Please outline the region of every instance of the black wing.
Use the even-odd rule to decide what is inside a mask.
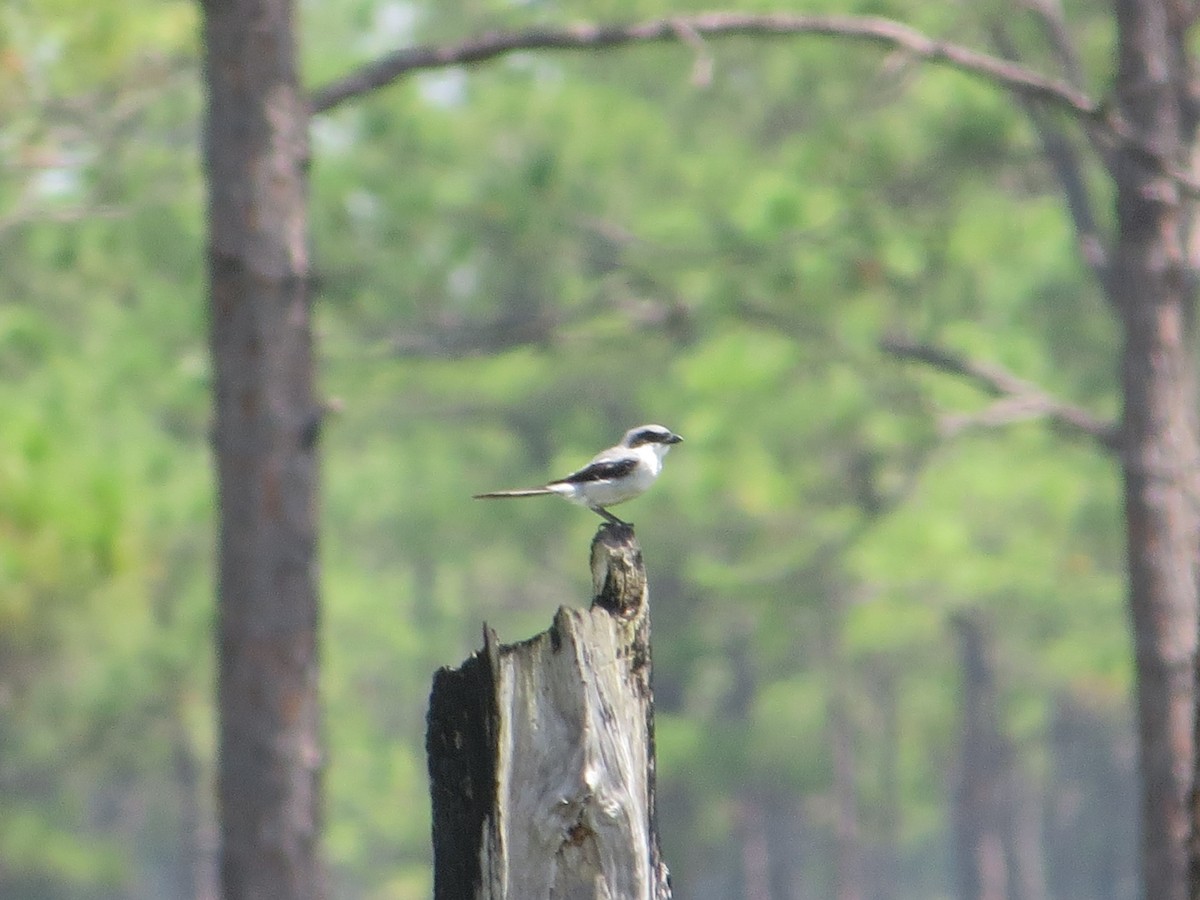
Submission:
[[[567,483],[571,484],[586,483],[616,479],[629,475],[635,470],[639,461],[633,457],[626,457],[614,460],[593,462],[578,471],[558,480],[553,483]]]

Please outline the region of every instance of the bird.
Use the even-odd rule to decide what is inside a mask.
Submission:
[[[657,479],[661,471],[664,457],[674,445],[682,442],[683,438],[662,425],[648,424],[629,429],[619,443],[598,453],[582,468],[564,477],[535,488],[493,491],[474,495],[473,499],[516,498],[555,494],[573,503],[585,506],[614,525],[625,526],[631,525],[610,513],[607,508],[634,498],[645,492]]]

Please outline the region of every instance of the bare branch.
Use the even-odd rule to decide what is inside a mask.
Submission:
[[[455,359],[469,357],[493,355],[521,346],[547,346],[555,342],[557,323],[539,310],[507,314],[490,321],[475,321],[459,316],[447,316],[425,328],[394,333],[389,339],[390,349],[398,356],[407,357]]]
[[[886,337],[880,341],[880,349],[897,358],[921,362],[935,369],[966,378],[989,395],[999,399],[980,414],[947,416],[943,423],[950,434],[972,426],[996,427],[1036,419],[1046,420],[1068,432],[1085,436],[1110,452],[1119,450],[1119,430],[1116,424],[1099,418],[1086,410],[1055,398],[1040,388],[995,365],[970,359],[935,345],[917,342],[901,337]]]
[[[1031,388],[1029,384],[1001,367],[971,360],[932,344],[916,342],[904,337],[888,336],[880,340],[880,349],[894,357],[922,362],[935,369],[964,377],[991,396],[1001,396],[1025,393]]]
[[[680,41],[693,49],[695,54],[691,83],[697,87],[709,87],[712,82],[714,63],[712,55],[701,36],[695,31],[685,19],[676,19],[674,23]]]
[[[521,347],[549,347],[566,343],[577,338],[577,332],[591,324],[599,313],[620,313],[639,334],[660,334],[681,344],[693,340],[695,325],[691,311],[683,302],[676,300],[659,300],[648,297],[609,297],[602,303],[588,305],[570,316],[556,315],[545,309],[533,309],[510,312],[490,320],[474,320],[468,317],[448,314],[422,326],[392,333],[387,342],[389,352],[401,357],[455,359],[496,355]]]
[[[117,219],[126,217],[128,212],[127,208],[109,205],[85,206],[74,206],[58,209],[39,208],[32,204],[26,204],[0,218],[0,238],[6,237],[7,233],[29,224],[37,222],[45,222],[66,224],[80,221],[104,219]]]
[[[1087,119],[1097,119],[1105,115],[1103,106],[1063,81],[1046,77],[1027,68],[969,48],[937,40],[897,21],[875,17],[823,15],[712,13],[668,18],[627,25],[579,24],[559,27],[490,33],[449,45],[406,48],[384,56],[315,91],[310,98],[312,112],[319,113],[391,83],[415,71],[481,63],[512,52],[541,49],[562,50],[592,50],[636,44],[737,36],[782,37],[809,34],[850,38],[905,51],[925,61],[966,72],[1023,95],[1037,99]]]
[[[1038,21],[1045,37],[1068,82],[1080,90],[1085,90],[1086,75],[1077,46],[1068,28],[1061,0],[1017,0],[1021,4],[1030,10]],[[1092,147],[1111,173],[1116,165],[1113,136],[1120,138],[1121,127],[1119,123],[1109,126],[1116,134],[1109,134],[1102,128],[1088,128],[1085,133]],[[1085,227],[1079,230],[1080,245],[1085,257],[1099,276],[1101,268],[1091,257],[1097,244],[1089,237],[1096,234]],[[1171,163],[1157,153],[1150,151],[1158,167],[1166,173],[1172,170]],[[1044,123],[1034,123],[1045,141],[1048,122],[1043,114],[1038,113]],[[1055,148],[1047,146],[1047,153],[1053,158],[1056,153]],[[1149,145],[1141,141],[1141,150],[1147,153]],[[1006,54],[1015,59],[1020,58],[1013,54]],[[1177,169],[1183,173],[1187,169]],[[1064,184],[1065,189],[1072,190]]]
[[[1031,11],[1038,20],[1049,43],[1069,82],[1074,86],[1082,89],[1085,81],[1083,68],[1077,48],[1067,27],[1061,0],[1021,0],[1021,4]]]
[[[858,40],[905,52],[927,63],[948,67],[1065,112],[1087,125],[1103,151],[1105,143],[1123,146],[1172,180],[1188,195],[1200,198],[1200,180],[1146,139],[1109,104],[1098,101],[1062,79],[1045,76],[1026,67],[968,47],[935,39],[898,21],[878,17],[784,14],[747,14],[722,12],[657,19],[635,24],[584,24],[488,33],[444,46],[422,46],[402,49],[383,56],[314,91],[309,97],[311,113],[326,112],[345,102],[392,83],[416,71],[478,64],[515,52],[534,50],[591,51],[643,43],[694,42],[703,38],[742,37],[776,38],[810,34]]]
[[[1068,208],[1075,226],[1081,253],[1098,277],[1102,284],[1106,283],[1108,267],[1108,250],[1107,243],[1098,226],[1082,171],[1083,167],[1075,147],[1061,129],[1056,128],[1039,112],[1031,110],[1029,114],[1041,136],[1045,152],[1063,187]]]
[[[1083,175],[1083,167],[1076,149],[1067,135],[1053,124],[1043,112],[1032,105],[1025,104],[1026,112],[1040,137],[1045,155],[1063,190],[1065,202],[1075,230],[1077,242],[1081,255],[1101,284],[1107,288],[1109,272],[1108,243],[1098,224]]]
[[[1041,105],[1018,95],[1017,99],[1039,137],[1045,156],[1061,186],[1069,215],[1073,224],[1080,253],[1101,284],[1107,288],[1108,274],[1108,248],[1106,238],[1101,232],[1083,173],[1083,165],[1075,146],[1067,135]],[[1006,58],[1018,60],[1016,45],[1003,23],[998,23],[991,29],[992,39],[1001,54]],[[1056,4],[1056,0],[1028,0],[1030,5],[1044,12],[1047,19],[1053,21],[1050,14]]]

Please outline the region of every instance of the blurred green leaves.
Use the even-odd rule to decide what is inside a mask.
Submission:
[[[1117,475],[1099,450],[1051,434],[1039,424],[949,429],[946,416],[974,417],[990,402],[973,386],[881,354],[880,338],[903,333],[1002,366],[1100,414],[1114,414],[1114,328],[1077,255],[1069,222],[1032,130],[1007,98],[965,78],[832,41],[711,43],[712,84],[691,83],[694,49],[667,46],[593,55],[526,54],[479,69],[418,76],[313,122],[312,232],[321,388],[338,409],[324,421],[322,527],[329,857],[340,894],[384,898],[427,896],[430,882],[422,733],[430,674],[475,650],[484,618],[510,641],[547,627],[556,605],[588,601],[587,544],[599,520],[553,498],[483,505],[468,498],[480,490],[531,485],[573,469],[633,424],[657,420],[685,435],[651,494],[618,511],[639,525],[655,613],[662,827],[676,874],[695,883],[732,839],[743,794],[774,790],[822,841],[835,834],[833,719],[842,723],[867,831],[894,842],[905,871],[924,870],[947,849],[946,799],[959,709],[949,621],[979,611],[991,622],[1006,692],[1000,714],[1036,778],[1056,697],[1083,696],[1110,722],[1125,722],[1130,666],[1122,603]],[[159,896],[200,851],[190,821],[211,815],[211,498],[194,6],[144,3],[77,17],[67,3],[48,6],[40,38],[24,5],[0,13],[0,86],[6,173],[0,185],[0,658],[0,792],[0,872],[33,873],[49,897]],[[344,3],[302,5],[307,80],[315,85],[392,46],[577,15],[557,5]],[[988,11],[896,2],[822,5],[824,9],[897,15],[934,32],[984,36]],[[1088,68],[1101,73],[1110,41],[1103,11],[1072,9]],[[621,1],[588,12],[634,19],[663,11]],[[894,801],[901,811],[890,826],[872,811]],[[899,896],[929,896],[938,874]]]

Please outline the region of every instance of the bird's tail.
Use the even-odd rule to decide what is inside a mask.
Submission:
[[[510,498],[529,497],[556,493],[548,487],[539,487],[535,488],[497,491],[478,494],[473,496],[473,499]]]

